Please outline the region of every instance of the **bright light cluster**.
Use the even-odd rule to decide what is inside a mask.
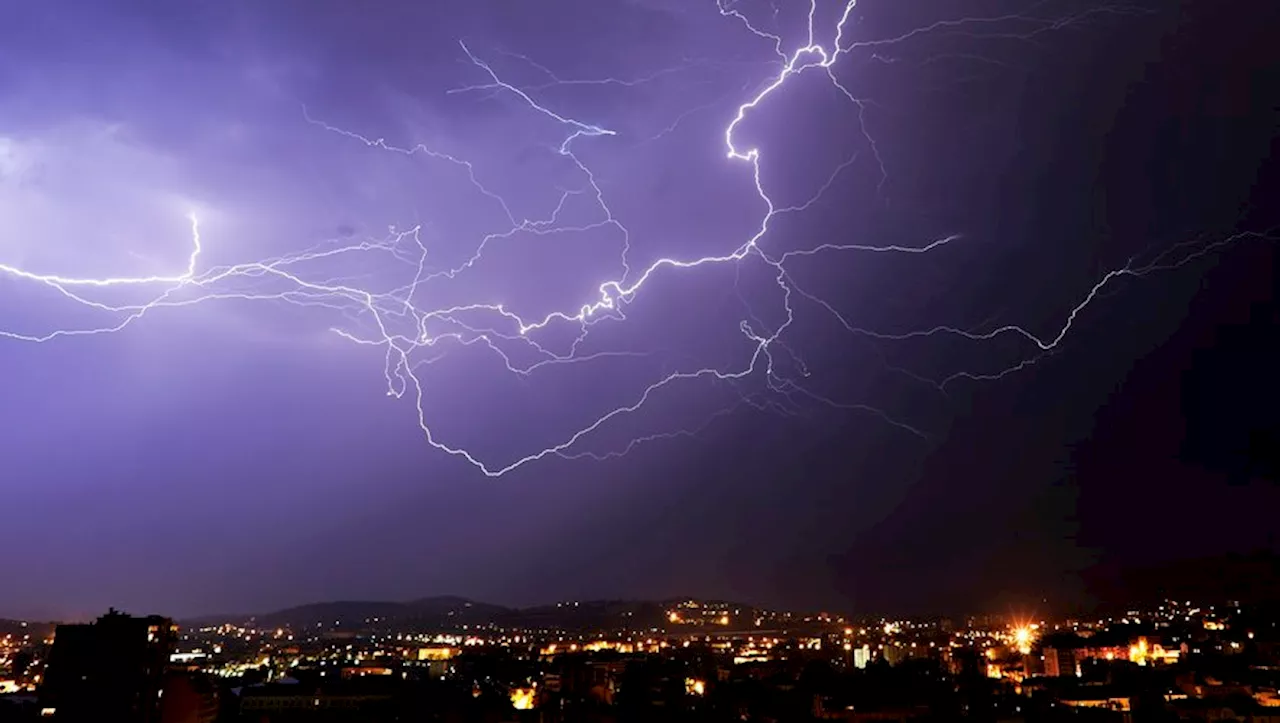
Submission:
[[[161,276],[76,277],[35,271],[0,261],[0,276],[52,290],[74,305],[102,315],[106,323],[60,328],[37,334],[0,329],[0,338],[37,343],[117,332],[153,313],[219,300],[236,299],[322,308],[359,323],[335,325],[332,331],[353,343],[378,349],[384,355],[387,395],[413,399],[425,440],[436,449],[465,460],[492,478],[549,456],[602,458],[623,454],[647,440],[697,433],[685,429],[633,439],[624,449],[604,454],[585,449],[587,438],[615,420],[640,410],[662,389],[693,380],[757,380],[789,402],[801,398],[841,408],[863,409],[913,434],[924,434],[876,409],[828,400],[781,371],[780,358],[803,369],[804,364],[784,339],[795,318],[794,300],[803,297],[831,314],[852,333],[887,341],[950,334],[979,342],[1012,335],[1028,341],[1028,355],[1017,365],[995,371],[963,372],[933,383],[942,388],[957,378],[996,379],[1031,364],[1060,345],[1080,313],[1117,280],[1180,266],[1221,246],[1258,235],[1245,234],[1175,247],[1145,263],[1131,262],[1104,275],[1072,310],[1056,331],[1042,336],[1014,324],[979,333],[948,326],[889,333],[856,327],[832,305],[799,286],[787,263],[793,259],[823,254],[864,253],[925,254],[957,241],[958,235],[923,241],[917,246],[824,243],[793,251],[769,251],[761,244],[778,215],[804,212],[827,188],[800,206],[780,206],[766,189],[761,160],[769,151],[740,141],[739,127],[783,86],[801,76],[822,76],[862,114],[868,106],[841,82],[840,62],[856,50],[870,52],[931,33],[963,33],[986,27],[1027,39],[1097,14],[1123,12],[1110,5],[1070,17],[1009,16],[947,20],[921,27],[894,38],[854,40],[855,1],[849,0],[827,28],[819,18],[820,2],[810,0],[805,43],[789,49],[787,37],[764,30],[733,0],[718,0],[718,13],[769,44],[777,54],[777,71],[727,113],[722,139],[727,162],[740,162],[751,176],[762,211],[755,231],[746,238],[725,240],[721,253],[693,258],[666,257],[639,269],[628,266],[629,232],[612,211],[591,167],[578,155],[581,147],[619,132],[556,110],[535,97],[538,90],[509,83],[467,43],[459,43],[461,53],[485,80],[456,90],[460,93],[483,91],[507,96],[533,114],[564,129],[556,151],[578,169],[583,189],[564,191],[557,206],[541,219],[518,219],[504,199],[480,180],[485,173],[470,161],[422,146],[399,146],[305,116],[316,127],[374,148],[456,166],[475,190],[505,211],[510,230],[480,238],[470,259],[449,269],[428,271],[427,248],[417,227],[377,241],[321,246],[272,259],[211,267],[201,263],[205,243],[197,215],[190,216],[191,249],[184,269]],[[434,427],[430,396],[419,377],[419,369],[452,348],[480,346],[497,355],[511,373],[533,378],[546,365],[582,364],[635,351],[580,353],[582,343],[597,323],[626,324],[626,310],[657,275],[700,268],[749,261],[767,264],[783,304],[774,323],[747,317],[737,325],[748,351],[732,366],[676,369],[654,379],[627,404],[609,409],[556,443],[498,463],[448,441]],[[488,298],[440,307],[422,306],[426,288],[467,273],[490,250],[491,242],[519,234],[537,235],[596,228],[615,228],[624,238],[620,276],[599,282],[594,296],[574,307],[532,317]],[[408,270],[407,280],[390,289],[312,271],[321,262],[373,255],[388,257]],[[579,195],[591,198],[598,212],[595,222],[570,228],[559,220],[566,202]],[[567,351],[555,351],[540,341],[543,333],[567,329],[577,338]],[[517,362],[509,350],[516,346],[537,356],[536,363]],[[877,144],[864,127],[860,130],[885,176]],[[555,79],[550,85],[574,82]]]

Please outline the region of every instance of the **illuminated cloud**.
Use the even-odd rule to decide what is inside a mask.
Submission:
[[[141,145],[123,127],[84,122],[55,128],[37,135],[13,134],[0,138],[0,214],[5,218],[4,263],[21,263],[26,269],[77,275],[134,273],[144,275],[183,265],[187,252],[183,216],[191,210],[191,202],[172,190],[182,186],[182,174],[176,161]]]
[[[177,112],[145,127],[120,121],[87,121],[6,133],[0,147],[0,213],[7,221],[0,272],[29,287],[40,314],[0,320],[9,340],[62,343],[70,336],[105,337],[160,314],[189,315],[196,306],[231,305],[254,318],[277,317],[330,332],[382,362],[386,396],[408,400],[427,443],[493,477],[550,457],[606,459],[652,440],[691,435],[728,410],[748,405],[785,414],[815,407],[856,410],[923,440],[929,433],[884,407],[822,390],[806,359],[823,340],[798,331],[801,315],[833,322],[864,342],[1012,340],[1017,353],[934,377],[892,367],[910,382],[940,391],[960,379],[998,380],[1059,349],[1075,320],[1110,284],[1178,266],[1246,236],[1207,239],[1117,267],[1080,292],[1066,317],[1046,332],[1011,323],[976,329],[944,320],[906,329],[871,329],[809,285],[812,263],[845,264],[849,257],[894,255],[911,262],[964,244],[959,228],[903,242],[879,242],[852,228],[842,240],[778,231],[824,203],[849,174],[871,180],[871,204],[892,173],[866,120],[875,103],[854,91],[853,71],[935,33],[1024,40],[1120,11],[1101,9],[1055,19],[1018,15],[942,20],[887,38],[859,38],[853,1],[828,14],[815,2],[795,17],[773,17],[724,1],[709,20],[757,50],[762,63],[728,66],[744,83],[722,85],[722,103],[695,92],[724,68],[689,52],[679,63],[633,75],[572,76],[531,55],[464,38],[431,49],[451,48],[450,82],[409,121],[382,128],[325,101],[293,105],[294,130],[260,134],[247,118],[289,107],[287,89],[319,74],[261,58],[211,82],[207,113]],[[806,123],[784,98],[803,89],[837,108],[828,119],[857,131],[821,151],[821,165],[802,162],[787,150]],[[661,120],[637,115],[618,94],[661,99],[675,92]],[[227,87],[252,88],[244,113],[218,108]],[[680,124],[699,112],[707,116],[677,146],[667,144]],[[404,83],[385,81],[369,97],[394,104]],[[687,88],[663,88],[669,76],[693,78]],[[362,69],[354,63],[342,68],[350,80]],[[254,156],[270,148],[270,165]]]

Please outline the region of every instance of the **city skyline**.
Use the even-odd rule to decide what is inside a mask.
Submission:
[[[0,716],[7,721],[151,721],[322,720],[396,721],[406,718],[556,722],[642,720],[735,721],[822,720],[868,721],[1041,720],[1271,720],[1280,706],[1276,605],[1211,604],[1169,599],[1107,615],[1059,619],[1024,616],[979,616],[962,619],[849,618],[736,608],[732,603],[683,599],[644,611],[614,607],[591,625],[536,614],[522,620],[498,616],[458,599],[437,601],[433,617],[380,617],[386,610],[365,610],[366,618],[350,620],[332,609],[300,611],[294,620],[196,621],[184,625],[162,616],[137,617],[113,609],[88,624],[32,625],[0,630]]]

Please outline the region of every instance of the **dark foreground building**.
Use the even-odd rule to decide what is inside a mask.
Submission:
[[[115,723],[159,723],[165,670],[178,629],[171,620],[158,616],[134,617],[112,610],[92,624],[58,625],[39,697],[42,716],[61,722],[111,721]]]

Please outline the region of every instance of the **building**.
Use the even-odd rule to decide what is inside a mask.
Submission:
[[[39,695],[42,716],[57,721],[112,721],[116,723],[159,723],[165,670],[175,641],[177,628],[171,620],[159,616],[133,617],[113,610],[92,624],[58,625]]]
[[[865,669],[871,660],[871,654],[869,646],[864,644],[864,645],[854,650],[853,659],[855,668],[860,669]]]
[[[239,710],[242,717],[258,721],[264,717],[274,720],[279,716],[333,716],[347,715],[373,718],[386,713],[393,703],[396,690],[394,679],[366,679],[326,683],[323,687],[296,683],[271,683],[248,686],[239,691]]]
[[[1071,650],[1047,647],[1043,650],[1044,662],[1044,675],[1050,677],[1056,677],[1075,674],[1075,660]]]
[[[895,666],[900,664],[908,658],[908,653],[906,648],[901,645],[895,644],[884,645],[883,654],[884,660],[891,666]]]
[[[213,723],[218,717],[220,701],[218,687],[209,679],[201,675],[178,671],[172,671],[166,675],[161,702],[161,723]]]

